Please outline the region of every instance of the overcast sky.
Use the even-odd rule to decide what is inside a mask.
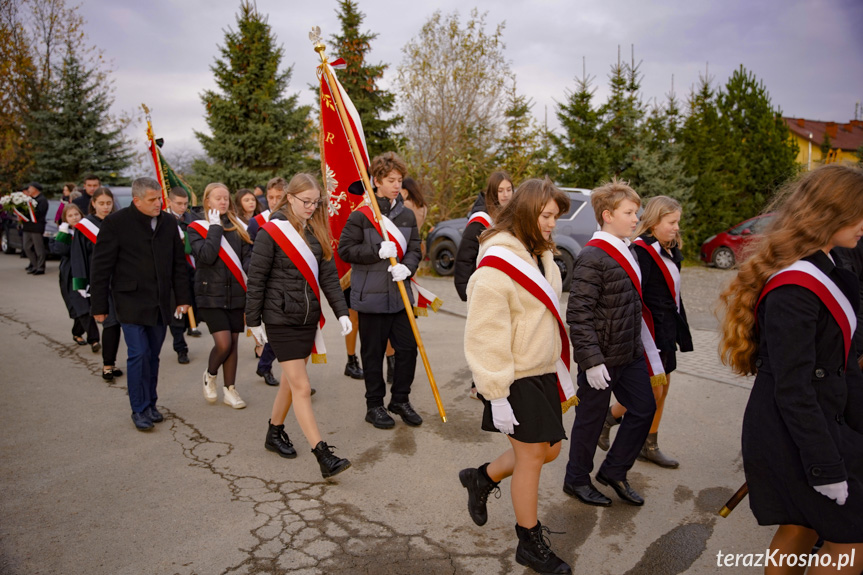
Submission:
[[[636,61],[641,61],[643,99],[662,99],[671,88],[673,74],[676,93],[683,99],[709,64],[709,74],[721,85],[741,63],[766,83],[773,102],[788,116],[843,122],[854,118],[855,102],[863,101],[863,0],[662,0],[580,1],[552,0],[434,0],[423,2],[397,2],[393,0],[360,0],[359,4],[366,17],[362,28],[380,34],[372,43],[371,61],[391,64],[383,83],[389,85],[402,58],[401,48],[416,35],[434,9],[447,13],[458,10],[465,21],[472,6],[487,12],[489,27],[505,21],[505,54],[518,78],[518,90],[534,100],[534,115],[542,122],[547,108],[549,128],[556,128],[555,101],[562,101],[581,73],[584,56],[588,75],[596,76],[596,101],[601,104],[607,97],[607,75],[620,47],[626,60],[634,43]],[[207,131],[200,94],[215,87],[211,68],[228,27],[235,29],[239,0],[84,0],[82,8],[89,37],[112,63],[117,110],[133,111],[142,101],[150,107],[157,136],[165,138],[167,155],[182,149],[201,151],[193,130]],[[307,36],[312,26],[319,25],[326,41],[339,30],[335,0],[257,0],[258,10],[265,14],[285,53],[283,66],[294,66],[290,92],[300,92],[301,103],[316,104],[315,96],[306,86],[315,83],[315,67],[319,61]],[[143,142],[144,126],[138,126],[131,135]]]

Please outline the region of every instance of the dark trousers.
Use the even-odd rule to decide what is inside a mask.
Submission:
[[[579,400],[570,437],[570,452],[566,470],[565,483],[576,486],[589,484],[597,444],[607,412],[612,392],[620,403],[627,409],[615,438],[599,471],[612,480],[624,480],[628,471],[633,465],[649,433],[656,407],[645,360],[643,357],[625,366],[607,366],[611,381],[605,390],[594,390],[587,382],[586,373],[580,370],[577,377],[577,396]]]
[[[276,359],[275,353],[269,343],[265,343],[263,347],[257,368],[257,373],[262,373],[271,372],[273,363]]]
[[[167,329],[165,325],[149,326],[134,324],[121,324],[128,351],[127,376],[127,388],[132,411],[136,413],[140,413],[149,407],[155,407],[158,398],[156,390],[158,380],[159,362],[159,356],[166,334]]]
[[[91,344],[99,341],[100,337],[97,321],[96,323],[89,314],[75,318],[74,321],[72,331],[73,336],[80,336],[87,332],[87,337],[86,341]]]
[[[395,403],[403,403],[408,401],[415,372],[417,357],[417,345],[405,311],[392,314],[376,314],[359,312],[359,327],[360,347],[366,390],[365,398],[368,408],[383,406],[386,389],[383,374],[383,362],[388,340],[392,343],[395,353],[395,368],[390,400]]]
[[[172,322],[170,329],[173,339],[173,350],[178,353],[183,352],[188,352],[188,347],[184,337],[186,329],[185,325],[176,325]]]
[[[29,259],[31,267],[35,270],[44,271],[45,267],[46,256],[45,245],[43,239],[43,234],[39,232],[28,232],[24,231],[22,236],[23,250]]]

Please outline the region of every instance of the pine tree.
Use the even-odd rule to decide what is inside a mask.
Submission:
[[[114,122],[109,113],[113,100],[106,84],[98,81],[100,75],[97,69],[85,65],[73,51],[72,46],[68,46],[61,68],[55,73],[56,81],[44,96],[45,108],[32,114],[32,133],[36,135],[33,142],[35,165],[34,178],[40,181],[54,184],[67,181],[77,181],[88,173],[95,173],[106,183],[117,182],[121,171],[130,165],[132,154],[130,144],[123,135],[121,127]]]
[[[631,162],[631,153],[639,138],[640,124],[644,116],[644,109],[641,103],[639,94],[641,78],[639,70],[640,64],[635,64],[634,59],[630,65],[620,62],[620,50],[618,46],[618,62],[612,66],[609,76],[610,94],[608,101],[600,108],[602,141],[607,151],[609,175],[623,176]]]
[[[516,185],[526,179],[545,175],[545,166],[542,160],[543,150],[543,134],[536,124],[531,112],[533,105],[533,101],[518,92],[515,78],[507,91],[506,100],[507,104],[504,113],[504,132],[498,143],[498,148],[495,160],[497,167],[508,172]]]
[[[237,30],[226,31],[224,45],[219,48],[221,55],[212,67],[219,91],[206,90],[200,98],[206,107],[206,119],[211,135],[195,132],[212,164],[200,159],[195,164],[194,187],[213,181],[221,181],[233,189],[255,185],[277,175],[288,177],[300,171],[317,167],[312,159],[314,144],[312,127],[309,119],[310,107],[297,105],[298,95],[284,96],[291,77],[292,67],[279,71],[284,49],[277,45],[266,16],[260,13],[252,2],[243,0],[237,18]]]
[[[592,101],[595,91],[592,87],[592,78],[583,72],[582,78],[575,78],[576,90],[572,92],[567,92],[565,102],[557,104],[557,116],[563,130],[563,135],[550,135],[560,167],[556,180],[563,185],[592,189],[608,176],[608,159],[605,144],[600,134],[600,116]]]
[[[371,41],[378,37],[378,33],[360,32],[360,28],[365,16],[359,9],[357,2],[350,0],[339,0],[338,16],[341,23],[341,33],[332,37],[335,51],[346,63],[346,69],[339,71],[338,77],[360,115],[370,158],[384,152],[397,149],[400,143],[394,131],[402,120],[401,116],[392,114],[396,101],[395,94],[377,86],[389,65],[381,63],[372,66],[365,61],[371,48]]]

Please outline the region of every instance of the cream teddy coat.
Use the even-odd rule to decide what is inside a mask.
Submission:
[[[468,308],[465,332],[465,355],[478,391],[488,400],[508,397],[510,385],[519,378],[555,373],[555,365],[561,354],[561,341],[556,319],[543,303],[503,272],[491,267],[481,267],[472,276],[467,286]],[[492,245],[506,248],[538,270],[538,266],[523,244],[509,232],[500,232],[481,244],[477,260],[477,264]],[[545,251],[541,257],[546,276],[557,298],[561,295],[562,277],[550,251]]]

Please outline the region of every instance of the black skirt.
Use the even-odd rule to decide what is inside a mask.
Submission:
[[[303,359],[310,356],[313,348],[315,335],[317,328],[316,323],[308,326],[265,325],[268,341],[279,362]]]
[[[677,363],[676,358],[676,350],[674,344],[667,350],[663,350],[659,352],[660,359],[663,366],[665,374],[669,374],[676,370]]]
[[[514,429],[513,438],[524,443],[542,443],[547,442],[552,445],[567,438],[562,422],[562,412],[556,373],[550,373],[539,376],[534,376],[517,379],[511,385],[508,399],[516,419],[519,423]],[[482,429],[491,432],[500,432],[494,427],[491,403],[480,395],[484,405]]]
[[[229,310],[218,308],[207,308],[203,307],[198,309],[198,313],[203,321],[207,324],[210,334],[222,331],[229,331],[232,333],[242,333],[244,330],[244,309],[235,309]]]

